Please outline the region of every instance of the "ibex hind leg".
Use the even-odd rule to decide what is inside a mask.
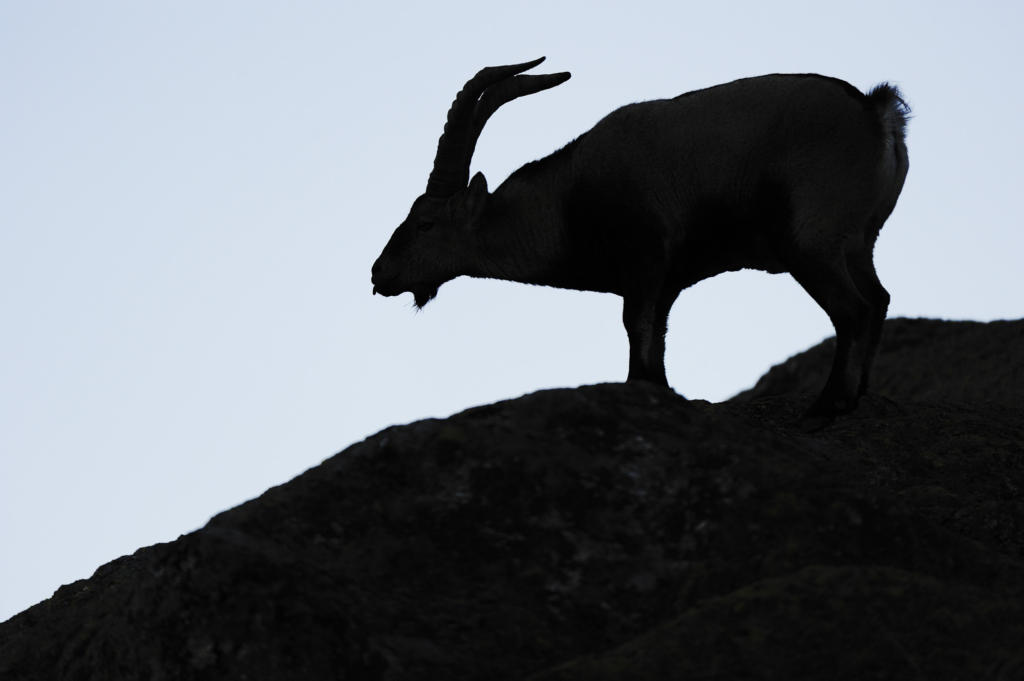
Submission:
[[[867,301],[871,308],[868,340],[862,365],[860,382],[858,388],[858,395],[862,395],[868,389],[871,371],[881,336],[890,298],[889,294],[878,279],[873,263],[871,249],[865,249],[847,256],[847,265],[849,273],[862,297]]]
[[[801,426],[805,432],[825,427],[839,415],[854,411],[862,391],[863,377],[868,364],[876,313],[872,304],[862,295],[848,269],[846,256],[840,251],[827,258],[817,254],[796,258],[789,269],[796,280],[828,314],[836,331],[836,349],[832,369],[821,394],[802,417]]]

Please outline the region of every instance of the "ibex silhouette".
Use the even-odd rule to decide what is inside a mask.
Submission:
[[[628,380],[646,380],[667,386],[664,361],[668,311],[682,289],[723,272],[751,268],[774,273],[789,272],[828,314],[838,335],[834,365],[822,392],[801,420],[805,431],[819,428],[855,408],[865,390],[890,297],[875,274],[872,256],[877,235],[897,203],[909,166],[904,137],[910,111],[896,87],[883,83],[865,94],[843,81],[818,75],[770,75],[744,79],[662,100],[627,105],[609,114],[590,130],[551,155],[517,169],[491,194],[481,172],[469,180],[470,161],[478,138],[488,118],[505,102],[562,84],[571,74],[517,75],[541,63],[543,58],[527,63],[483,69],[465,85],[452,104],[424,195],[418,197],[371,270],[374,293],[390,296],[412,291],[418,308],[430,301],[443,283],[462,275],[617,294],[624,298],[623,320],[630,342]]]

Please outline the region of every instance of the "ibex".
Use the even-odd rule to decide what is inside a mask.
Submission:
[[[896,87],[882,83],[866,95],[842,80],[815,75],[773,75],[744,79],[667,99],[631,104],[616,110],[560,150],[516,170],[491,194],[481,172],[469,180],[470,160],[486,120],[505,102],[563,84],[571,74],[517,75],[540,64],[544,58],[522,64],[484,68],[465,85],[452,104],[427,185],[372,267],[373,291],[388,297],[411,291],[418,309],[435,297],[441,284],[461,275],[616,294],[624,299],[623,320],[630,344],[628,381],[644,380],[667,386],[664,359],[667,317],[681,290],[723,272],[751,268],[774,273],[789,272],[828,314],[838,336],[834,362],[823,391],[801,419],[804,430],[813,430],[854,409],[865,390],[890,298],[876,276],[872,255],[877,235],[897,203],[909,166],[904,137],[910,111]]]

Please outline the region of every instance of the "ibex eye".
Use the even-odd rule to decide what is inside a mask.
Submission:
[[[434,225],[434,223],[430,221],[420,221],[417,226],[417,230],[420,232],[424,232],[428,231],[432,229]]]

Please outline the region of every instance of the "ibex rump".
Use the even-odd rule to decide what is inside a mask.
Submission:
[[[668,386],[663,362],[669,308],[683,289],[722,272],[751,268],[774,273],[789,272],[830,316],[838,336],[834,363],[822,393],[803,418],[804,429],[815,429],[854,409],[865,389],[890,297],[875,274],[871,253],[880,230],[895,206],[909,168],[904,132],[909,111],[896,88],[883,83],[865,95],[844,81],[816,75],[772,75],[745,79],[663,100],[624,105],[556,153],[516,170],[491,194],[483,174],[468,178],[475,143],[486,121],[504,102],[562,84],[571,74],[516,75],[539,64],[542,60],[482,70],[464,86],[452,105],[425,193],[416,200],[371,270],[375,293],[390,296],[411,291],[419,308],[434,298],[441,284],[462,275],[617,294],[624,298],[623,320],[630,342],[628,381],[645,380]]]

